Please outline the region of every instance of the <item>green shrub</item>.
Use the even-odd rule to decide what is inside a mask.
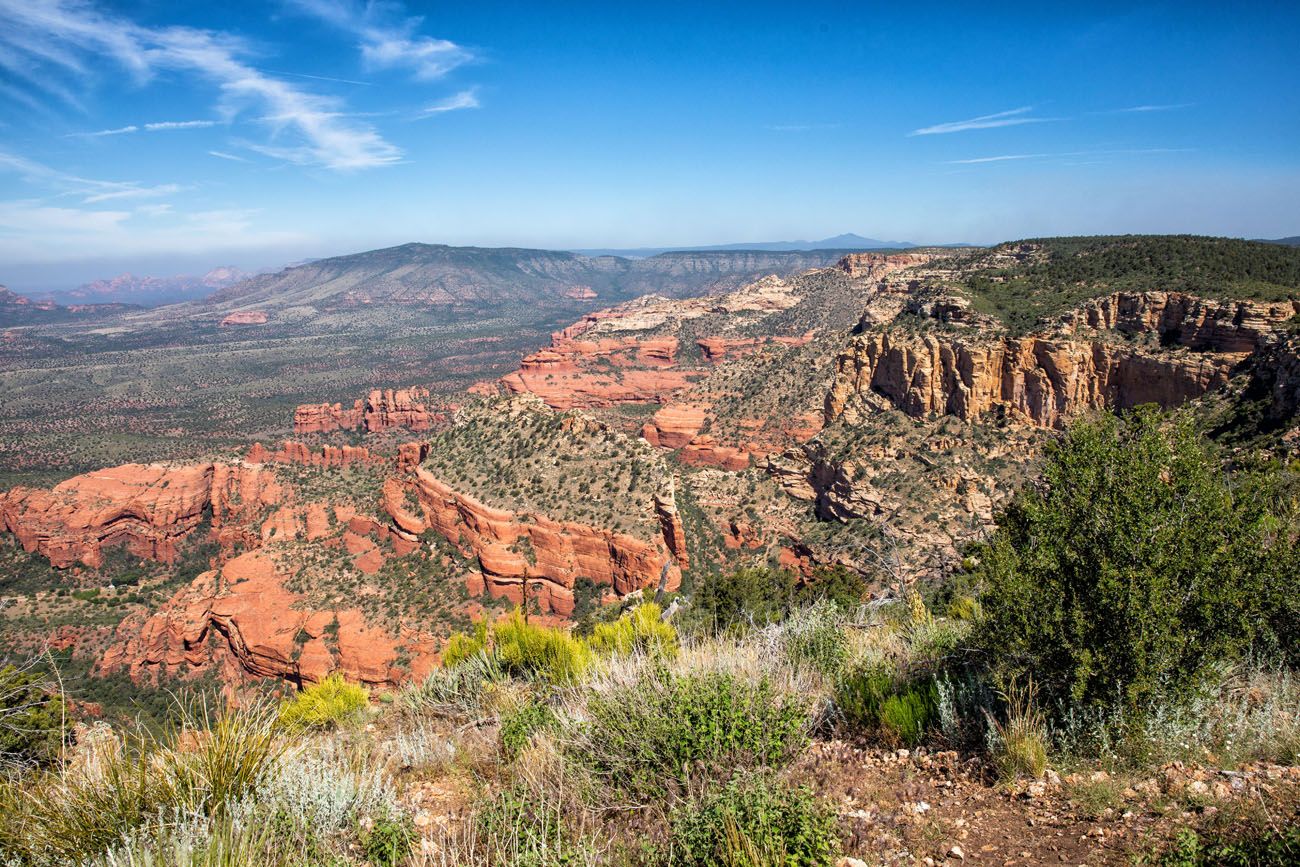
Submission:
[[[863,576],[840,565],[816,567],[809,578],[795,589],[793,600],[795,605],[808,605],[821,600],[829,601],[841,610],[847,612],[855,610],[867,600],[867,583]]]
[[[825,675],[832,676],[838,674],[847,662],[849,654],[849,645],[844,622],[835,603],[822,598],[807,608],[796,611],[782,627],[782,640],[786,655],[794,666],[810,668]]]
[[[510,616],[499,622],[492,628],[492,650],[504,671],[516,676],[540,679],[559,684],[572,683],[579,679],[589,667],[592,657],[590,649],[581,641],[564,630],[535,625],[527,622],[517,608]]]
[[[65,738],[70,736],[71,726],[62,696],[50,688],[43,677],[34,672],[8,665],[0,668],[0,767],[11,766],[49,765],[59,757]]]
[[[373,826],[363,834],[363,850],[370,863],[377,867],[394,867],[405,862],[413,847],[416,839],[415,831],[409,819],[405,817],[382,817],[374,822]]]
[[[612,623],[596,623],[587,644],[600,654],[626,656],[636,653],[645,653],[668,659],[674,658],[678,652],[678,636],[672,625],[662,620],[662,609],[656,603],[642,603]]]
[[[929,727],[938,720],[939,690],[933,677],[927,676],[911,679],[904,678],[886,665],[866,665],[841,676],[836,685],[835,704],[845,722],[852,728],[882,739],[891,744],[898,743],[913,745],[920,743]]]
[[[279,716],[281,723],[290,728],[330,728],[360,715],[369,704],[369,691],[362,686],[346,682],[340,673],[335,672],[318,683],[307,686],[282,705]]]
[[[441,656],[442,663],[445,668],[453,668],[482,652],[485,648],[487,643],[487,623],[481,620],[474,624],[474,631],[472,635],[459,632],[455,632],[450,636]]]
[[[1161,867],[1288,867],[1300,862],[1300,825],[1293,824],[1287,828],[1274,825],[1222,831],[1198,832],[1189,828],[1181,828],[1168,848],[1149,859],[1144,859],[1139,863],[1152,863]]]
[[[416,715],[431,714],[437,716],[467,718],[477,714],[489,685],[501,680],[504,676],[496,657],[486,653],[477,653],[453,667],[434,668],[422,682],[404,685],[397,695],[396,704],[404,713]]]
[[[691,604],[684,614],[684,619],[694,630],[715,634],[778,622],[785,618],[794,595],[795,575],[787,571],[756,567],[739,569],[726,574],[706,574],[700,578],[691,596]]]
[[[677,676],[661,669],[633,683],[589,696],[587,704],[588,722],[573,747],[579,759],[611,788],[662,801],[666,784],[685,784],[697,769],[712,779],[740,768],[779,767],[791,760],[807,743],[808,712],[802,699],[777,695],[767,680],[752,683],[726,673],[705,673]]]
[[[1118,418],[1109,414],[1076,423],[1048,453],[1041,483],[1022,490],[1002,515],[992,541],[979,551],[975,577],[984,587],[975,642],[1002,674],[1033,673],[1050,708],[1121,706],[1131,711],[1188,698],[1217,662],[1238,658],[1253,645],[1295,647],[1294,637],[1278,636],[1272,629],[1300,589],[1300,570],[1296,570],[1294,502],[1282,491],[1282,475],[1276,466],[1226,473],[1208,444],[1183,420],[1167,418],[1149,407]]]
[[[534,734],[543,731],[552,730],[558,727],[558,718],[547,704],[528,700],[502,715],[499,736],[503,753],[512,761],[529,744]]]
[[[678,807],[671,815],[667,863],[676,867],[822,867],[832,863],[839,852],[839,836],[834,812],[815,798],[807,788],[790,789],[768,776],[745,780],[733,780],[724,788]]]

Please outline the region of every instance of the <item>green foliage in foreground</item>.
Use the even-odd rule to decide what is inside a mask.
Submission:
[[[95,771],[69,775],[46,771],[24,781],[23,789],[0,787],[0,862],[27,865],[86,864],[131,834],[166,816],[183,816],[206,820],[226,817],[230,809],[264,787],[284,747],[276,735],[274,716],[265,708],[259,707],[210,718],[185,711],[186,723],[159,742],[144,732],[103,749]],[[206,733],[195,739],[194,732]]]
[[[530,679],[539,679],[558,684],[575,683],[585,673],[592,661],[591,650],[581,641],[564,630],[527,623],[519,610],[515,610],[512,614],[492,627],[492,649],[504,672]]]
[[[669,783],[686,784],[697,768],[713,779],[740,768],[779,768],[794,758],[808,743],[808,710],[800,701],[779,697],[766,679],[751,683],[728,673],[707,672],[677,676],[661,670],[630,684],[590,695],[587,705],[588,722],[573,748],[577,757],[611,788],[647,799],[662,800]]]
[[[767,867],[772,864],[787,867],[822,867],[832,863],[840,848],[835,813],[804,788],[788,789],[768,776],[746,780],[734,780],[724,788],[682,806],[672,813],[668,863],[674,867]]]
[[[927,730],[937,720],[939,695],[937,684],[932,677],[906,678],[892,668],[878,665],[868,665],[846,673],[837,682],[835,696],[836,705],[845,722],[854,730],[878,737],[889,743],[913,746],[921,742]]]
[[[535,733],[559,728],[559,720],[549,706],[537,701],[527,701],[501,716],[499,737],[502,751],[508,759],[515,759],[530,742]]]
[[[0,767],[8,765],[47,765],[57,759],[71,728],[62,696],[50,690],[41,675],[9,665],[0,668]]]
[[[1180,830],[1172,845],[1151,862],[1160,867],[1285,867],[1300,863],[1300,827],[1294,826],[1286,828],[1270,827],[1235,833],[1200,833],[1188,828]]]
[[[980,552],[974,578],[984,589],[975,640],[994,670],[1009,675],[1032,673],[1049,708],[1088,707],[1138,709],[1186,699],[1216,663],[1238,659],[1251,648],[1269,647],[1295,654],[1297,638],[1285,625],[1294,622],[1300,572],[1295,545],[1295,510],[1277,467],[1226,473],[1212,449],[1183,419],[1169,420],[1149,407],[1119,418],[1109,415],[1076,423],[1048,453],[1040,484],[1023,490],[1000,517],[997,534]]]
[[[691,605],[684,613],[683,619],[688,631],[715,635],[781,621],[787,616],[795,593],[795,575],[791,572],[760,567],[738,569],[728,573],[713,573],[700,576],[691,598]]]
[[[672,625],[663,621],[661,606],[651,602],[638,605],[612,623],[596,623],[587,643],[598,654],[628,656],[634,653],[644,653],[666,659],[675,658],[678,652],[678,636]]]
[[[279,718],[281,723],[292,729],[322,729],[334,727],[350,719],[358,717],[369,705],[369,691],[362,686],[346,682],[337,671],[320,682],[306,687],[281,707]]]

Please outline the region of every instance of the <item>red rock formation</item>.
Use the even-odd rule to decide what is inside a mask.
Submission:
[[[733,471],[744,470],[750,466],[751,453],[747,449],[719,444],[713,436],[705,434],[696,437],[679,451],[678,456],[682,462],[691,465],[714,466]]]
[[[260,677],[277,677],[300,683],[318,681],[338,670],[348,679],[379,686],[393,686],[406,676],[421,676],[434,666],[436,641],[432,636],[394,635],[368,624],[360,609],[346,607],[330,610],[304,608],[304,598],[287,590],[273,558],[263,551],[251,551],[229,561],[220,569],[204,573],[143,622],[128,620],[119,627],[116,642],[106,651],[98,668],[103,671],[125,670],[136,680],[179,673],[183,667],[192,671],[216,667],[228,683]],[[403,654],[413,659],[409,673],[401,671],[396,663]]]
[[[93,567],[102,564],[102,547],[122,543],[135,555],[171,563],[175,559],[177,543],[200,523],[211,500],[212,465],[173,467],[130,464],[73,477],[48,491],[18,487],[0,496],[0,525],[16,536],[25,550],[39,552],[61,569],[79,561]]]
[[[48,490],[17,487],[0,496],[0,528],[13,533],[26,550],[41,553],[57,568],[66,568],[78,562],[94,567],[101,565],[103,547],[124,544],[134,555],[163,562],[174,562],[178,544],[199,525],[210,508],[214,531],[232,523],[246,523],[260,516],[264,507],[278,503],[284,492],[271,473],[253,465],[201,464],[175,466],[127,464],[74,477]]]
[[[255,443],[246,454],[245,461],[252,464],[259,464],[268,462],[289,463],[326,467],[344,467],[354,464],[375,463],[380,460],[363,447],[323,445],[318,452],[303,443],[285,440],[278,452],[270,453],[259,443]]]
[[[565,298],[580,300],[590,300],[598,297],[597,293],[588,286],[575,286],[566,290],[562,293]]]
[[[396,467],[399,472],[408,472],[420,464],[427,456],[429,452],[429,442],[413,441],[399,445],[396,463]]]
[[[561,336],[562,332],[553,337],[552,346],[526,357],[517,371],[502,378],[501,383],[512,394],[533,393],[554,409],[569,409],[577,407],[609,406],[620,403],[661,402],[689,385],[697,373],[676,368],[677,340],[673,338],[636,339],[624,338],[583,341]]]
[[[362,424],[364,413],[364,403],[357,399],[352,407],[346,409],[339,403],[304,404],[294,410],[294,433],[325,433],[341,430],[354,430]]]
[[[651,420],[642,427],[642,437],[653,445],[671,449],[682,448],[698,435],[708,421],[708,412],[703,408],[695,405],[683,404],[667,404],[655,413]]]
[[[745,337],[741,338],[711,337],[700,338],[696,340],[705,360],[716,363],[726,358],[740,357],[768,345],[801,346],[811,341],[814,335],[810,332],[800,337],[773,336],[767,337]]]
[[[226,327],[238,325],[263,325],[268,321],[268,317],[265,311],[236,311],[229,314],[220,321],[219,326]]]
[[[456,406],[451,405],[431,404],[427,388],[413,387],[408,389],[375,389],[370,391],[365,400],[357,400],[349,410],[338,404],[305,404],[297,407],[294,416],[294,432],[301,434],[362,428],[370,433],[402,428],[417,431],[429,430],[446,419]]]
[[[555,521],[540,515],[495,509],[454,490],[420,467],[416,469],[412,489],[391,482],[384,487],[384,506],[399,531],[413,536],[433,528],[465,556],[478,559],[488,592],[520,603],[526,594],[544,610],[567,616],[573,612],[573,587],[579,576],[612,586],[620,596],[658,583],[662,569],[667,568],[669,590],[680,584],[680,571],[671,544],[660,538],[655,544],[622,534],[577,523]],[[422,514],[416,515],[405,500],[405,490],[413,490]]]

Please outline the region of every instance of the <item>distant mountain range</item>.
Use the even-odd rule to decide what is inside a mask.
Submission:
[[[1275,244],[1289,246],[1300,246],[1300,236],[1294,236],[1278,239],[1258,239],[1264,243]]]
[[[576,302],[614,303],[647,293],[681,297],[731,289],[768,274],[789,274],[834,264],[847,250],[770,251],[748,250],[669,252],[646,257],[588,256],[572,252],[517,248],[456,247],[415,243],[320,260],[245,280],[168,313],[208,315],[238,310],[279,311],[295,319],[317,312],[399,307],[432,309],[497,310],[514,305],[571,305]]]
[[[153,306],[203,298],[215,291],[254,276],[254,274],[229,265],[213,269],[202,275],[178,275],[166,277],[141,276],[125,273],[111,278],[96,280],[68,291],[49,293],[51,299],[61,304],[122,303],[146,306]]]
[[[603,256],[608,255],[632,258],[644,258],[668,252],[699,251],[761,251],[776,252],[780,251],[847,250],[905,249],[918,246],[910,241],[891,241],[868,238],[852,233],[848,233],[816,241],[807,240],[756,242],[743,242],[715,245],[693,246],[592,249],[581,249],[572,251],[589,256]]]

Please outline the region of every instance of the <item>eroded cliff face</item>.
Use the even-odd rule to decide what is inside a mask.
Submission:
[[[79,562],[95,568],[103,563],[103,548],[123,543],[136,556],[169,563],[175,560],[178,544],[211,515],[213,528],[246,520],[251,513],[279,502],[284,490],[270,472],[254,466],[204,463],[191,465],[123,465],[77,476],[47,490],[18,487],[0,495],[0,527],[14,534],[26,551],[43,554],[55,567],[66,568]]]
[[[1224,384],[1242,361],[1266,342],[1276,326],[1295,315],[1292,305],[1210,301],[1176,293],[1121,293],[1094,300],[1064,320],[1050,336],[999,338],[952,330],[915,331],[887,325],[853,337],[837,359],[835,383],[826,398],[826,421],[837,419],[855,397],[871,401],[882,397],[912,417],[947,413],[968,422],[995,412],[1041,427],[1060,428],[1073,416],[1092,408],[1129,408],[1146,402],[1173,407]]]
[[[350,408],[338,403],[305,404],[297,407],[294,414],[294,433],[301,434],[363,429],[368,432],[379,432],[396,429],[408,429],[414,431],[428,431],[446,420],[455,407],[441,405],[431,401],[428,389],[419,387],[406,389],[377,389],[370,391],[365,400],[357,399]]]
[[[461,556],[477,561],[486,588],[493,597],[505,597],[519,604],[526,598],[539,604],[542,610],[568,617],[574,610],[573,588],[580,577],[610,586],[619,595],[657,585],[663,575],[670,590],[680,586],[681,562],[685,562],[684,535],[672,501],[661,501],[658,517],[663,534],[659,539],[647,540],[571,521],[555,521],[543,515],[496,509],[450,487],[422,468],[416,468],[413,480],[405,485],[392,479],[385,487],[384,505],[398,531],[413,537],[432,529],[454,546]],[[406,497],[407,492],[413,493],[419,510]]]
[[[369,623],[362,611],[345,605],[327,609],[311,608],[302,596],[285,589],[285,572],[270,552],[258,549],[233,558],[219,568],[202,574],[149,617],[125,621],[98,666],[101,671],[126,670],[135,680],[149,680],[186,671],[217,670],[226,684],[235,684],[271,676],[300,684],[320,681],[337,670],[350,680],[377,686],[394,686],[404,678],[424,676],[437,661],[435,636],[410,633],[394,635]]]

